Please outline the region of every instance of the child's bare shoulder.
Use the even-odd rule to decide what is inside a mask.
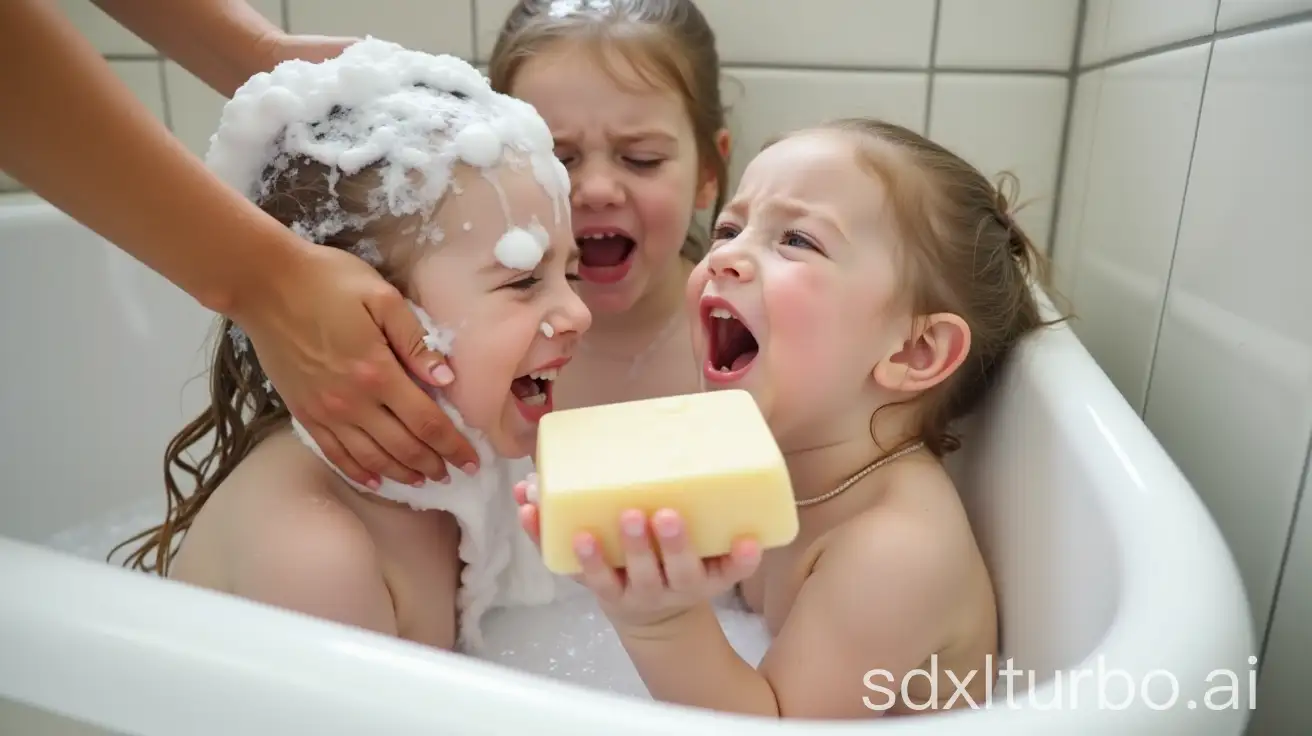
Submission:
[[[188,534],[188,545],[197,531],[202,550],[187,550],[220,560],[228,592],[307,614],[395,634],[395,617],[379,551],[365,523],[335,495],[331,484],[337,482],[331,471],[289,433],[272,435],[226,478],[201,514],[212,514],[208,528],[200,529],[201,518]]]
[[[962,591],[984,571],[970,524],[952,479],[937,461],[931,458],[911,458],[890,468],[877,502],[831,531],[819,556],[851,582],[876,585],[886,592],[892,587],[921,601],[913,606],[929,617],[955,609]]]

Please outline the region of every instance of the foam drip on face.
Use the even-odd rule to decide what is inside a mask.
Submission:
[[[306,240],[320,244],[344,232],[361,233],[382,218],[418,218],[421,224],[406,228],[423,242],[440,243],[445,234],[428,222],[447,194],[460,195],[452,179],[454,165],[474,166],[497,189],[508,229],[496,256],[516,268],[536,267],[546,244],[545,234],[513,228],[511,213],[497,178],[498,168],[528,169],[551,199],[556,225],[568,216],[569,175],[554,154],[554,142],[548,126],[528,103],[496,92],[475,68],[458,57],[413,51],[390,42],[369,38],[347,48],[340,56],[320,63],[290,60],[245,82],[225,106],[205,162],[223,181],[258,203],[273,193],[276,182],[307,159],[328,169],[325,201],[290,225],[292,230]],[[371,169],[370,193],[363,207],[342,207],[342,179]],[[363,237],[351,251],[375,267],[384,261],[376,239]]]

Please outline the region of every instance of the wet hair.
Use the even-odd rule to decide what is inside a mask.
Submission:
[[[1018,193],[1017,177],[1005,172],[996,186],[972,165],[943,147],[902,126],[870,118],[842,118],[785,134],[768,141],[764,148],[797,135],[827,132],[848,136],[858,147],[857,163],[886,187],[889,213],[902,245],[896,255],[902,275],[902,294],[916,316],[945,312],[959,315],[969,327],[971,338],[968,355],[954,374],[919,398],[918,431],[929,450],[940,457],[960,448],[960,439],[949,426],[973,412],[997,381],[1000,370],[1019,341],[1040,328],[1064,321],[1065,316],[1045,321],[1032,287],[1036,285],[1050,291],[1047,260],[1017,224],[1012,204]]]
[[[177,543],[213,492],[266,437],[289,424],[290,414],[271,386],[246,335],[228,318],[219,318],[217,339],[209,371],[210,404],[170,440],[164,455],[164,480],[167,498],[165,521],[122,542],[109,553],[110,558],[120,549],[138,541],[142,542],[124,561],[124,566],[149,571],[166,577]],[[380,184],[377,164],[334,181],[327,166],[307,158],[297,158],[275,173],[275,166],[265,170],[264,180],[277,173],[266,195],[256,202],[263,211],[291,230],[332,203],[348,216],[364,216],[370,209],[370,193]],[[408,272],[409,251],[398,248],[384,257],[375,244],[378,226],[397,227],[397,219],[389,218],[362,228],[349,227],[316,243],[352,252],[376,267],[385,279],[404,293],[408,287],[402,275]],[[187,451],[212,434],[210,449],[197,462],[188,458]],[[183,491],[185,481],[193,485],[190,494]],[[190,479],[179,482],[178,472]]]
[[[718,193],[710,215],[714,222],[728,193],[728,162],[716,145],[717,132],[727,128],[727,117],[720,90],[720,65],[713,30],[692,0],[521,0],[511,9],[501,29],[489,61],[488,76],[493,90],[510,95],[514,79],[524,62],[553,43],[566,39],[582,44],[582,48],[595,54],[600,65],[620,84],[626,83],[614,66],[614,52],[622,55],[644,82],[656,89],[676,90],[691,121],[700,164],[716,177]],[[709,239],[691,224],[680,254],[690,261],[699,262],[708,250]]]

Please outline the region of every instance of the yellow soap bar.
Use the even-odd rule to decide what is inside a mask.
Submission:
[[[726,390],[557,411],[547,414],[539,424],[536,458],[541,551],[547,569],[566,576],[580,572],[572,541],[581,530],[595,534],[611,567],[624,567],[619,527],[620,514],[627,509],[640,509],[649,515],[661,509],[673,509],[684,520],[692,545],[702,558],[727,554],[735,538],[751,534],[763,549],[789,544],[798,533],[798,515],[784,457],[751,395],[744,390]]]

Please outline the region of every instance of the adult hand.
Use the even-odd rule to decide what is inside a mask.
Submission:
[[[317,63],[336,57],[349,46],[362,39],[352,37],[345,37],[303,34],[299,35],[276,31],[261,38],[257,45],[258,68],[271,70],[279,63],[292,59],[298,59],[313,63]]]
[[[304,425],[329,460],[358,483],[377,488],[380,475],[409,485],[447,478],[445,459],[472,473],[476,468],[478,455],[439,406],[402,370],[401,364],[421,380],[441,387],[455,379],[443,356],[424,345],[425,330],[399,293],[372,268],[355,256],[332,247],[299,247],[274,278],[252,290],[230,311],[253,345],[261,365],[290,412]]]

